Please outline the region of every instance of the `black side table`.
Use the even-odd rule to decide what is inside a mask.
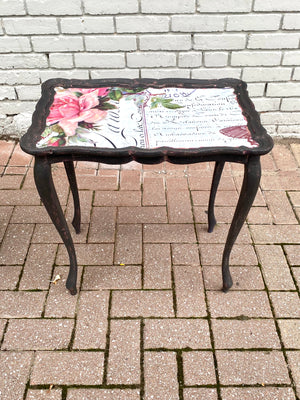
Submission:
[[[22,149],[35,157],[34,175],[37,189],[44,204],[68,251],[70,262],[70,267],[66,285],[72,295],[76,294],[77,262],[73,241],[56,193],[52,178],[51,165],[60,162],[64,163],[74,200],[74,217],[72,223],[77,234],[80,232],[80,206],[74,166],[74,161],[93,161],[111,164],[122,164],[133,160],[146,164],[155,164],[165,161],[181,164],[215,161],[215,166],[208,208],[208,232],[212,232],[216,222],[214,211],[215,197],[225,162],[244,163],[244,177],[240,195],[224,248],[222,263],[223,291],[228,291],[232,285],[232,281],[229,269],[229,259],[232,248],[256,195],[261,175],[260,156],[267,153],[272,149],[273,141],[262,126],[258,115],[247,93],[244,81],[233,79],[209,80],[172,79],[156,80],[149,79],[131,80],[120,79],[108,80],[79,80],[51,79],[42,84],[42,95],[36,107],[31,126],[20,142]]]

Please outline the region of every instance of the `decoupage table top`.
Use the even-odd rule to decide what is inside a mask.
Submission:
[[[32,126],[20,143],[33,154],[62,151],[78,151],[82,148],[88,149],[126,149],[133,148],[147,150],[164,149],[209,151],[211,149],[235,150],[264,153],[270,150],[272,141],[260,123],[259,117],[247,93],[245,83],[239,80],[230,79],[201,81],[197,80],[115,80],[78,80],[53,79],[43,85],[42,96],[34,113]]]

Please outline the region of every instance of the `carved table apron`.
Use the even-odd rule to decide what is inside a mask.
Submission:
[[[74,166],[74,161],[93,161],[111,164],[122,164],[133,160],[146,164],[155,164],[165,161],[181,164],[215,161],[215,165],[208,207],[208,232],[212,232],[216,222],[214,214],[214,204],[217,190],[225,162],[244,163],[244,178],[239,198],[223,251],[222,266],[223,291],[228,291],[232,285],[229,264],[230,253],[256,195],[261,175],[260,156],[269,152],[273,145],[272,140],[263,127],[246,90],[246,85],[243,81],[234,79],[206,80],[173,79],[155,80],[148,79],[132,80],[119,79],[109,80],[81,80],[51,79],[42,84],[42,95],[34,112],[31,126],[20,142],[22,149],[35,157],[34,176],[37,189],[50,217],[59,233],[68,251],[70,267],[66,285],[72,295],[76,294],[77,262],[73,241],[53,183],[51,165],[60,162],[64,163],[74,201],[74,217],[72,223],[76,233],[80,233],[80,206]]]

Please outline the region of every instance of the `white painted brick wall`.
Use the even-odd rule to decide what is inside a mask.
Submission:
[[[292,69],[292,68],[275,67],[265,68],[251,68],[247,67],[243,69],[242,79],[249,82],[256,82],[263,81],[265,82],[269,80],[272,81],[287,81],[291,79]]]
[[[138,12],[139,7],[138,4],[138,0],[125,0],[127,1],[121,0],[84,0],[83,5],[84,3],[84,9],[87,14],[105,14],[134,13]]]
[[[35,36],[31,39],[34,52],[41,52],[45,53],[54,52],[71,52],[69,51],[78,52],[84,50],[83,43],[83,38],[79,36]]]
[[[281,27],[285,30],[292,30],[296,29],[300,30],[300,18],[299,14],[286,14],[284,17],[283,22],[283,26]]]
[[[94,17],[88,16],[82,17],[72,17],[70,18],[66,17],[60,19],[61,32],[65,34],[74,34],[85,33],[89,34],[96,33],[114,33],[114,21],[113,17],[109,17],[105,16],[101,17],[93,16]]]
[[[116,16],[116,31],[119,33],[142,33],[153,32],[151,33],[158,32],[168,32],[170,27],[170,18],[167,16],[149,16],[146,15],[142,16]]]
[[[10,86],[0,86],[0,100],[11,100],[16,98],[16,94],[14,88]]]
[[[300,11],[300,2],[297,0],[254,0],[254,11],[284,11],[282,12],[291,11]]]
[[[263,34],[258,33],[256,34],[250,34],[249,39],[248,48],[257,49],[283,49],[298,48],[299,46],[300,33],[279,33],[267,34],[263,33]]]
[[[223,12],[227,13],[236,12],[251,12],[252,0],[199,0],[197,1],[198,5],[198,10],[201,12],[211,12],[216,13]]]
[[[117,78],[162,78],[173,77],[203,79],[231,77],[243,79],[248,82],[248,89],[258,110],[262,112],[263,121],[269,130],[274,134],[300,136],[300,0],[67,0],[0,0],[0,113],[9,115],[32,110],[40,93],[40,84],[47,79],[57,77],[86,79]]]
[[[6,16],[13,15],[11,16],[20,15],[24,15],[26,14],[24,2],[23,0],[1,0],[0,5],[0,15],[2,16]]]
[[[300,111],[300,98],[284,98],[283,100],[282,98],[281,110],[284,111]]]
[[[225,67],[227,64],[228,66],[228,61],[229,53],[227,52],[221,52],[215,51],[217,52],[205,52],[204,61],[204,65],[207,67]]]
[[[199,15],[195,16],[189,16],[177,15],[172,17],[172,21],[171,28],[174,32],[178,31],[179,32],[212,32],[217,31],[221,32],[224,31],[225,21],[225,16],[212,15],[203,16]]]
[[[158,36],[156,35],[144,35],[140,37],[140,49],[143,50],[191,50],[191,35],[183,35],[179,34],[175,35],[165,35],[163,34]]]
[[[49,56],[49,63],[51,68],[55,68],[68,69],[74,68],[73,55],[69,53],[51,53]]]
[[[59,0],[26,0],[27,8],[29,15],[81,15],[82,11],[81,6],[81,0],[69,0],[65,1]]]
[[[231,65],[234,66],[276,66],[280,65],[281,60],[282,56],[282,53],[277,51],[240,51],[238,52],[232,52],[231,57]]]
[[[136,52],[134,53],[128,53],[127,58],[127,63],[128,67],[133,68],[141,68],[166,67],[176,67],[176,54],[168,52],[167,53],[153,52]]]
[[[244,49],[246,41],[246,35],[242,34],[229,34],[204,34],[203,35],[195,34],[194,39],[194,48],[198,50],[223,50],[223,49],[227,50]]]
[[[186,13],[195,13],[195,0],[150,0],[152,1],[146,0],[141,0],[141,9],[142,13],[157,14],[163,14]]]
[[[56,18],[44,18],[46,17],[38,18],[32,18],[8,18],[3,21],[3,26],[5,30],[8,35],[31,35],[52,34],[58,34],[59,32],[57,20]]]
[[[239,15],[238,17],[235,15],[228,15],[226,30],[229,31],[275,31],[279,29],[282,16],[279,14],[268,14],[270,15],[260,14],[252,15],[246,14],[248,15]]]
[[[293,80],[300,80],[300,67],[296,68],[295,68],[293,76]]]
[[[85,46],[87,51],[107,52],[111,51],[115,52],[116,51],[133,51],[137,49],[137,43],[135,35],[102,35],[100,36],[96,35],[91,36],[85,36]]]

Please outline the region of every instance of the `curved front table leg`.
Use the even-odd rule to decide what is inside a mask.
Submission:
[[[73,296],[77,293],[76,285],[77,277],[77,263],[74,245],[72,238],[61,207],[58,198],[52,178],[51,167],[50,163],[48,161],[47,157],[35,157],[34,173],[34,177],[37,189],[44,205],[52,221],[60,235],[67,249],[69,255],[70,265],[66,286]]]
[[[232,280],[229,269],[229,258],[234,243],[245,221],[253,202],[257,192],[261,175],[260,156],[249,156],[248,162],[244,165],[244,177],[240,195],[230,228],[228,234],[223,254],[222,265],[223,291],[227,292],[232,285]]]
[[[215,164],[214,172],[212,182],[209,201],[208,210],[208,231],[209,233],[213,232],[213,230],[216,224],[216,219],[214,213],[214,207],[215,199],[222,172],[224,167],[225,162],[223,161],[217,161]]]
[[[77,234],[81,233],[80,232],[81,217],[80,202],[78,193],[78,189],[75,172],[73,161],[65,161],[64,164],[73,197],[74,207],[74,216],[72,222],[72,224]]]

